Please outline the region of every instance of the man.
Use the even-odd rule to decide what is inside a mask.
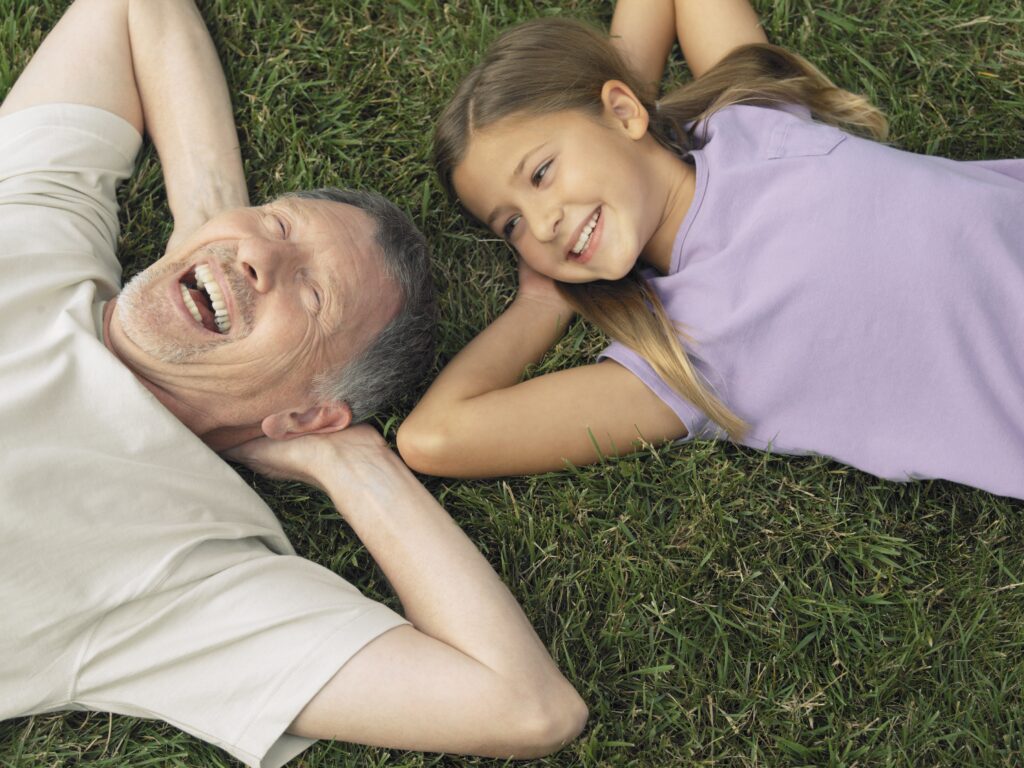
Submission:
[[[387,367],[421,368],[430,296],[423,291],[425,256],[421,240],[391,207],[374,196],[325,192],[249,208],[224,77],[201,19],[189,0],[77,0],[46,39],[0,107],[0,432],[4,469],[0,481],[0,530],[5,564],[0,586],[0,718],[77,708],[160,718],[224,748],[248,765],[279,766],[320,737],[375,745],[522,757],[550,752],[580,732],[587,709],[556,668],[515,601],[480,554],[371,428],[349,425],[377,406],[375,390],[408,387],[408,376],[374,381]],[[402,602],[405,618],[365,598],[338,576],[295,555],[269,510],[211,448],[274,476],[303,480],[324,489],[383,570]],[[144,130],[161,156],[174,229],[166,254],[117,295],[115,184],[129,175]]]

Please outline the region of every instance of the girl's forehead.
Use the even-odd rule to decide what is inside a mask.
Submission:
[[[480,165],[490,173],[496,172],[499,167],[513,170],[520,166],[526,156],[538,145],[569,139],[599,127],[601,122],[582,110],[562,110],[554,112],[537,114],[517,113],[497,120],[471,132],[462,160],[455,168],[453,179],[456,185],[460,170]]]
[[[516,136],[561,129],[570,130],[598,122],[591,113],[580,109],[562,109],[548,112],[531,112],[521,111],[502,117],[472,131],[470,141],[481,135],[508,138]]]

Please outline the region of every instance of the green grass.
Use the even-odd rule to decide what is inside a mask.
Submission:
[[[900,486],[821,459],[775,457],[713,443],[654,449],[597,466],[532,478],[471,482],[425,479],[516,594],[554,656],[592,708],[588,729],[579,740],[537,766],[1008,766],[1020,764],[1024,742],[1024,504],[940,481]],[[429,127],[458,79],[500,27],[534,15],[564,13],[607,22],[611,4],[464,0],[384,2],[203,0],[205,14],[229,74],[253,198],[258,201],[297,187],[341,183],[378,188],[409,209],[431,240],[442,303],[439,366],[499,311],[514,291],[513,262],[505,247],[468,226],[443,196],[428,164]],[[967,159],[1024,155],[1024,13],[1018,0],[761,0],[756,3],[772,40],[805,54],[844,87],[866,93],[890,115],[893,141],[904,148]],[[7,766],[235,766],[224,753],[161,723],[77,712],[0,723],[0,764]],[[366,553],[320,495],[301,486],[255,479],[300,552],[339,572],[376,598],[396,602]],[[123,253],[129,275],[159,255],[170,228],[155,156],[147,149],[136,177],[125,189]],[[4,92],[65,4],[0,0],[0,93]],[[499,765],[494,762],[321,743],[296,760],[295,766]],[[589,360],[602,343],[596,332],[577,325],[541,369]],[[677,60],[670,76],[684,76]]]

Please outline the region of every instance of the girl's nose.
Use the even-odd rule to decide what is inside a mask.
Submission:
[[[563,215],[562,209],[559,205],[551,204],[537,205],[537,209],[528,218],[531,233],[535,239],[541,242],[550,242],[556,238]]]

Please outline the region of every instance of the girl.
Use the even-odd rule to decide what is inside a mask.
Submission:
[[[695,81],[655,103],[610,42],[583,25],[552,19],[528,23],[505,34],[459,87],[436,129],[435,150],[440,177],[469,213],[512,245],[520,257],[520,290],[510,307],[449,364],[399,431],[399,448],[411,467],[438,475],[475,476],[538,472],[630,450],[642,442],[725,435],[742,444],[777,452],[822,454],[894,481],[939,477],[1024,499],[1024,161],[960,162],[906,153],[884,145],[885,118],[863,99],[837,88],[804,59],[767,45],[746,0],[664,3],[669,23],[649,18],[654,2],[619,4],[613,24],[625,56],[654,80],[667,50],[663,37],[650,47],[642,35],[675,27]],[[614,339],[595,364],[519,381],[561,335],[575,310]]]

